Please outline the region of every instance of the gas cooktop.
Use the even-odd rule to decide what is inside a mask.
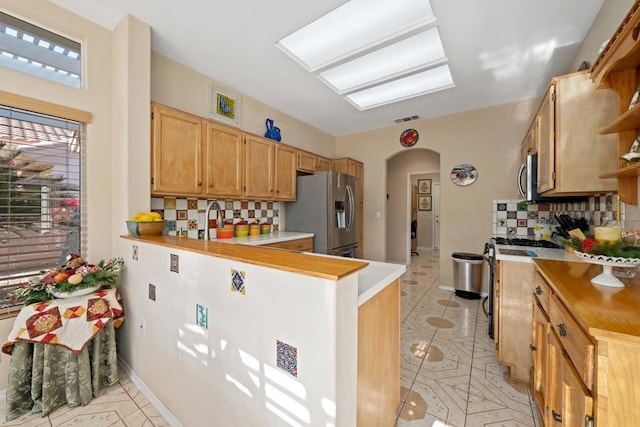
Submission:
[[[524,238],[512,238],[498,237],[494,237],[495,244],[505,245],[522,246],[561,249],[561,246],[553,242],[545,240],[536,240]]]

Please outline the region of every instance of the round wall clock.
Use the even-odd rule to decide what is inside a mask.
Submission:
[[[418,132],[414,129],[408,129],[404,131],[403,131],[400,136],[400,142],[402,146],[406,147],[410,147],[414,145],[415,145],[419,138],[419,136]]]
[[[453,183],[460,186],[466,186],[471,184],[476,181],[478,173],[475,167],[469,164],[461,164],[454,167],[451,172],[450,177]]]

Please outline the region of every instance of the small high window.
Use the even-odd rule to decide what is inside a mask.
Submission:
[[[4,13],[0,12],[0,65],[77,88],[81,88],[81,44],[59,35]]]

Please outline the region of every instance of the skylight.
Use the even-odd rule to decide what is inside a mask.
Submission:
[[[282,39],[276,45],[298,63],[359,109],[363,110],[415,97],[454,86],[447,62],[434,15],[428,1],[422,0],[352,0]]]

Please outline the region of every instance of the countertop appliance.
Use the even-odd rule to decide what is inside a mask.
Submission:
[[[296,202],[285,202],[285,223],[287,231],[308,232],[314,232],[314,252],[318,253],[355,258],[356,250],[358,246],[358,230],[357,223],[358,219],[357,188],[357,178],[349,175],[334,171],[330,171],[307,175],[297,176]]]
[[[578,202],[585,201],[589,198],[585,196],[561,196],[547,197],[539,195],[537,190],[538,176],[538,154],[528,154],[526,160],[526,162],[521,165],[519,171],[517,179],[517,184],[520,196],[525,198],[528,203],[555,202]]]

